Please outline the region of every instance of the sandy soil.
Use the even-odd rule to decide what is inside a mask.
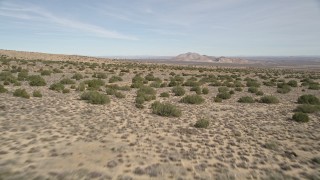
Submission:
[[[303,87],[297,87],[287,94],[276,93],[276,87],[261,86],[261,90],[266,94],[273,94],[280,100],[280,104],[267,104],[257,103],[249,104],[237,103],[238,98],[249,94],[257,99],[260,97],[247,92],[247,87],[241,92],[236,92],[231,98],[220,103],[214,102],[214,98],[218,92],[218,87],[203,85],[209,87],[209,94],[200,96],[205,97],[205,103],[198,105],[191,105],[179,103],[181,97],[175,96],[171,93],[171,87],[157,88],[157,100],[164,102],[171,102],[182,110],[182,117],[162,117],[151,113],[150,105],[153,101],[144,103],[145,109],[139,109],[135,107],[136,89],[121,92],[127,96],[121,100],[110,95],[111,100],[110,104],[102,105],[93,105],[79,99],[82,93],[72,89],[70,93],[65,94],[49,90],[49,86],[63,78],[72,76],[75,72],[79,72],[91,79],[94,72],[104,72],[108,74],[108,78],[104,80],[109,85],[108,80],[112,75],[120,73],[120,69],[125,68],[126,64],[118,64],[120,68],[113,66],[114,72],[105,72],[102,68],[78,70],[76,65],[65,63],[51,63],[35,62],[24,63],[13,61],[8,64],[2,64],[0,68],[1,72],[15,65],[29,70],[29,74],[39,74],[40,68],[47,69],[60,68],[64,73],[53,73],[49,76],[44,76],[48,85],[39,87],[29,86],[25,80],[21,86],[5,85],[9,92],[0,94],[0,179],[119,179],[123,180],[138,179],[320,179],[320,164],[312,160],[320,157],[320,113],[309,114],[310,121],[306,123],[298,123],[291,120],[297,99],[301,94],[312,94],[320,98],[320,90],[310,90]],[[199,73],[199,70],[185,70],[163,69],[159,67],[151,69],[155,77],[159,77],[163,80],[170,77],[169,72],[192,74],[183,78],[188,79],[194,75],[206,73],[218,75],[231,73],[226,70]],[[134,71],[142,72],[145,76],[151,71],[146,64],[146,68],[134,67],[122,76],[123,81],[113,84],[130,85]],[[41,90],[42,98],[32,97],[28,99],[13,96],[12,92],[18,88],[25,88],[31,95],[33,90]],[[207,129],[199,129],[192,126],[200,118],[206,118],[211,122]],[[168,92],[172,95],[168,98],[158,97],[161,92]],[[252,68],[252,73],[248,74],[243,73],[243,77],[254,77],[256,70]],[[190,87],[185,87],[187,94],[195,94],[189,91]],[[85,79],[77,81],[77,85]],[[105,91],[104,86],[101,92]]]

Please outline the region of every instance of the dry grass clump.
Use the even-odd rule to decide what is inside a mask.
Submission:
[[[67,78],[65,78],[59,81],[61,82],[59,83],[64,84],[75,84],[75,81],[71,79]]]
[[[199,128],[207,128],[209,125],[209,121],[206,119],[201,119],[197,121],[194,125],[194,127]]]
[[[70,78],[78,80],[83,79],[83,75],[79,73],[76,73]]]
[[[33,91],[33,97],[42,97],[42,93],[38,90],[34,90],[36,91]]]
[[[4,87],[4,86],[0,84],[0,93],[5,93],[9,91]]]

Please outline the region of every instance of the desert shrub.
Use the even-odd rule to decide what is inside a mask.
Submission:
[[[184,84],[183,82],[183,86],[188,86],[192,87],[196,86],[200,86],[200,83],[196,81],[193,81],[190,80],[186,81]]]
[[[120,98],[118,99],[122,98],[125,98],[125,95],[123,93],[119,92],[115,92],[115,94],[114,94],[116,98]]]
[[[94,91],[87,91],[89,92],[85,92],[81,95],[81,99],[84,100],[85,100],[89,103],[94,104],[105,104],[110,103],[110,100],[108,96],[103,94],[98,93],[100,92]]]
[[[22,71],[18,73],[18,80],[20,81],[24,81],[28,79],[28,71]]]
[[[83,82],[86,84],[87,84],[89,89],[92,90],[97,90],[102,86],[104,86],[105,82],[101,79],[90,79],[92,80],[87,80]]]
[[[97,72],[96,74],[95,72],[92,76],[92,77],[100,79],[106,79],[107,77],[107,75],[106,74],[101,72]]]
[[[293,110],[296,112],[311,113],[319,112],[320,110],[320,105],[319,105],[304,104],[297,106],[296,109]]]
[[[248,92],[253,93],[257,93],[259,91],[257,87],[249,87],[248,90]]]
[[[264,145],[265,148],[276,151],[279,150],[279,142],[272,140],[268,140],[270,141],[267,141]]]
[[[235,91],[234,90],[230,90],[229,93],[229,94],[233,95],[231,94],[235,94]]]
[[[243,89],[241,87],[237,87],[236,86],[235,91],[241,92]]]
[[[262,83],[266,86],[276,86],[276,83],[272,81],[265,81]]]
[[[30,97],[30,96],[25,89],[16,89],[13,94],[14,96],[19,97],[25,98],[29,99]]]
[[[257,96],[261,96],[265,94],[261,91],[259,91],[255,93]]]
[[[260,102],[263,103],[270,104],[274,104],[279,103],[279,101],[277,97],[270,95],[266,95],[268,96],[264,96],[260,98]]]
[[[198,86],[193,86],[195,87],[191,87],[190,91],[195,91],[197,95],[198,93],[198,95],[201,94],[201,92],[202,92],[200,87]]]
[[[231,94],[228,92],[221,92],[217,94],[217,97],[221,99],[230,99],[231,98]]]
[[[33,75],[28,77],[29,85],[32,86],[45,86],[46,84],[46,83],[45,79],[38,75]]]
[[[59,83],[64,84],[75,84],[75,81],[71,79],[67,78],[65,78],[59,81],[61,82]]]
[[[309,85],[308,89],[315,90],[319,90],[320,89],[320,85],[317,83],[313,83],[309,84]]]
[[[53,73],[63,73],[63,71],[59,69],[55,68],[53,69]]]
[[[58,92],[62,92],[64,88],[64,85],[60,83],[56,83],[52,84],[49,88],[51,90],[57,91]]]
[[[151,73],[150,73],[146,75],[145,78],[147,81],[155,81],[155,78],[153,74]]]
[[[67,94],[65,93],[70,93],[70,89],[66,88],[62,90],[62,93]]]
[[[214,102],[218,102],[218,103],[222,102],[222,99],[218,97],[214,97]]]
[[[252,80],[248,80],[246,83],[246,86],[249,87],[260,87],[260,83],[258,81],[254,80],[250,79]]]
[[[130,91],[131,90],[130,86],[124,85],[126,86],[121,86],[117,89],[119,90],[124,91]]]
[[[170,96],[168,92],[162,92],[160,95],[160,97],[169,97]]]
[[[151,83],[150,86],[156,88],[160,88],[161,84],[159,81],[155,81]]]
[[[226,92],[230,91],[229,90],[229,88],[224,86],[223,87],[219,87],[218,90],[219,93]]]
[[[287,84],[292,87],[297,87],[298,85],[297,81],[295,80],[290,80],[290,82],[289,80]]]
[[[206,87],[205,86],[202,90],[203,95],[204,94],[208,94],[209,93],[209,89]]]
[[[239,98],[238,102],[243,103],[254,103],[255,101],[252,97],[248,96],[244,96],[240,98]]]
[[[188,95],[184,97],[178,102],[190,104],[200,104],[204,102],[204,99],[199,95]]]
[[[121,77],[117,76],[113,76],[109,79],[109,83],[115,83],[113,82],[123,81],[123,79]]]
[[[136,103],[135,106],[136,107],[140,109],[143,109],[145,107],[143,106],[145,105],[141,104]]]
[[[137,96],[135,100],[135,103],[138,104],[143,104],[145,101],[144,97],[140,96],[141,97]]]
[[[42,97],[42,93],[38,90],[34,90],[36,91],[33,91],[33,97]]]
[[[194,127],[199,128],[207,128],[209,125],[209,121],[206,119],[201,119],[197,121],[194,125]]]
[[[1,72],[0,75],[0,81],[1,81],[7,82],[7,86],[9,83],[14,83],[18,80],[17,79],[11,72]]]
[[[172,92],[173,92],[175,96],[183,96],[185,93],[185,89],[183,87],[179,86],[176,86],[172,88]]]
[[[156,99],[156,92],[152,87],[146,86],[142,86],[137,92],[137,97],[143,97],[145,101],[148,101]]]
[[[309,117],[308,114],[301,112],[297,112],[293,114],[292,119],[293,120],[297,122],[308,122],[309,121]]]
[[[51,75],[51,71],[49,70],[43,70],[40,72],[41,76],[50,76]]]
[[[298,103],[301,104],[308,104],[319,105],[320,103],[319,99],[315,96],[310,94],[305,94],[307,95],[301,95],[298,99]]]
[[[79,73],[76,73],[70,78],[78,80],[83,79],[83,75]]]
[[[159,86],[162,87],[167,87],[169,85],[165,82],[164,82]]]
[[[107,87],[106,92],[108,95],[113,95],[117,92],[116,89],[108,88]]]
[[[280,86],[278,86],[277,91],[278,93],[285,94],[291,91],[291,89],[289,85],[285,84],[284,84]]]
[[[78,87],[75,89],[78,91],[84,91],[86,87],[84,82],[80,82],[82,83],[79,83]]]
[[[0,84],[0,93],[5,93],[9,91],[4,87],[4,86]]]
[[[160,103],[159,101],[155,101],[157,102],[152,103],[151,107],[153,115],[154,114],[156,114],[161,116],[170,117],[178,117],[182,115],[181,110],[177,107],[171,104],[167,103]]]

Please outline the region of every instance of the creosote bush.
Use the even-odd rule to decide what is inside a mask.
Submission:
[[[209,125],[209,121],[206,119],[201,119],[197,121],[194,125],[194,127],[199,128],[207,128]]]
[[[16,89],[13,94],[14,96],[19,97],[25,98],[29,99],[30,97],[30,96],[25,89]]]
[[[217,97],[221,99],[230,99],[231,98],[231,94],[228,92],[221,92],[217,94]]]
[[[253,103],[256,101],[250,96],[244,96],[240,98],[239,98],[238,102],[243,103]]]
[[[62,92],[64,89],[65,88],[63,84],[59,83],[55,83],[51,85],[50,85],[49,89],[52,90],[59,92]]]
[[[260,102],[262,103],[271,104],[275,104],[279,103],[279,101],[277,97],[270,95],[265,96],[261,97]]]
[[[100,92],[94,91],[87,91],[89,92],[85,92],[81,95],[81,99],[84,100],[85,100],[89,103],[94,104],[105,104],[110,103],[110,100],[108,96],[103,94],[98,93]]]
[[[292,120],[296,121],[297,122],[308,122],[309,121],[309,117],[308,114],[301,112],[297,112],[292,116]]]
[[[176,86],[172,88],[172,92],[173,92],[175,96],[183,96],[185,93],[185,89],[183,87],[179,86]]]
[[[160,103],[159,101],[155,101],[157,102],[152,103],[151,107],[153,115],[154,114],[156,114],[161,116],[170,117],[177,117],[181,116],[181,110],[177,107],[169,103]]]
[[[170,96],[168,92],[162,92],[160,95],[160,97],[169,97]]]
[[[178,102],[189,104],[200,104],[204,102],[204,99],[199,95],[188,95],[184,97]]]
[[[38,90],[34,90],[36,91],[33,91],[33,97],[42,97],[42,93]]]
[[[301,95],[298,99],[298,103],[301,104],[307,104],[318,105],[320,104],[320,100],[315,96],[310,94],[304,94],[306,95]]]
[[[38,75],[33,75],[28,77],[29,85],[32,86],[45,86],[46,84],[46,83],[45,79]]]

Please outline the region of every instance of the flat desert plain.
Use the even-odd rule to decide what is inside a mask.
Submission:
[[[298,71],[287,69],[232,67],[218,67],[129,62],[71,56],[55,57],[49,59],[15,58],[2,55],[0,62],[0,179],[117,179],[121,180],[142,179],[320,179],[320,110],[319,106],[320,90],[320,72],[304,70]]]

